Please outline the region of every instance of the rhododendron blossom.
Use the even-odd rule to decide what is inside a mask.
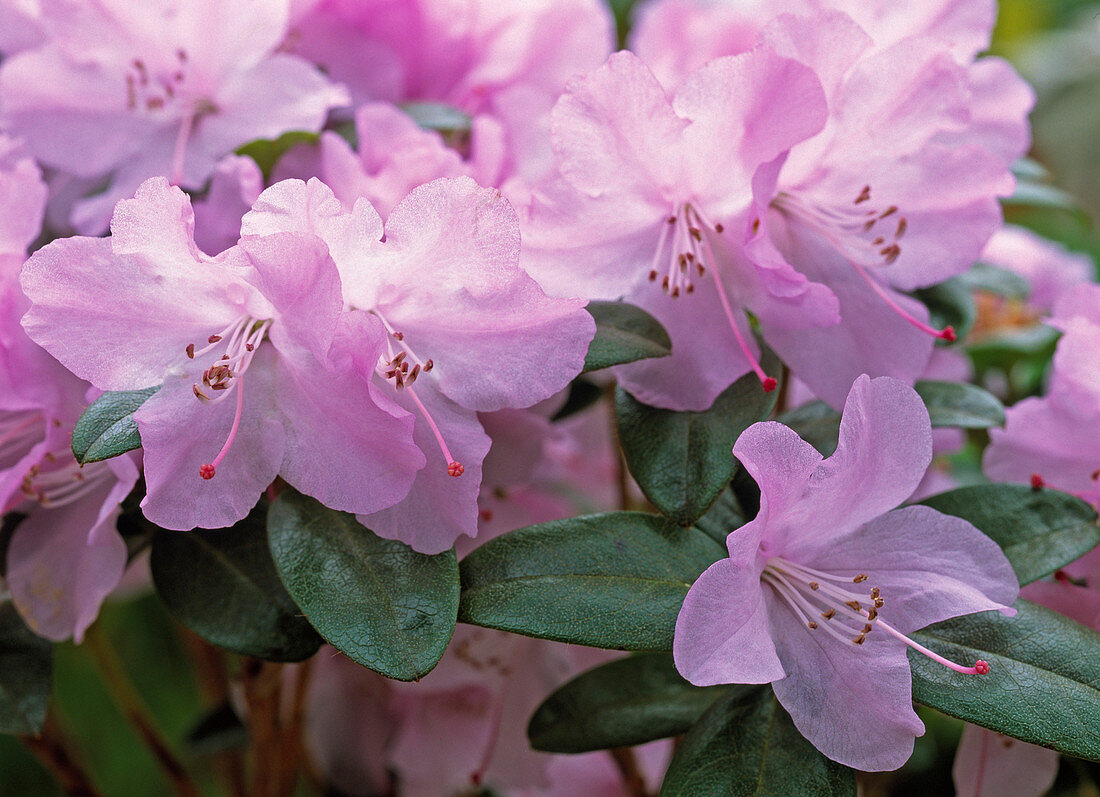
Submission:
[[[630,53],[617,53],[602,68],[572,83],[554,110],[554,138],[561,178],[533,200],[526,229],[525,266],[553,292],[581,289],[593,298],[623,298],[652,312],[671,334],[673,355],[616,368],[621,383],[645,403],[676,409],[706,409],[731,382],[752,369],[767,389],[775,388],[775,378],[762,370],[745,309],[757,316],[762,328],[832,324],[837,321],[835,296],[824,286],[808,281],[778,257],[761,227],[761,203],[770,200],[778,167],[790,146],[816,133],[825,122],[824,94],[813,72],[762,47],[744,55],[717,60],[693,74],[671,100],[643,63]]]
[[[76,0],[57,0],[43,4],[42,25],[48,36],[42,44],[6,59],[0,69],[0,125],[26,137],[41,162],[83,178],[109,178],[108,190],[75,203],[72,223],[81,233],[98,234],[106,228],[115,201],[131,195],[144,179],[159,174],[190,188],[200,188],[220,158],[255,138],[276,138],[287,130],[318,130],[330,108],[347,103],[347,95],[302,58],[274,52],[287,32],[289,0],[247,4],[202,1],[154,0],[137,4],[120,0],[87,3]]]
[[[828,460],[786,427],[774,422],[754,424],[741,435],[732,451],[761,487],[759,516],[727,536],[728,558],[714,564],[692,585],[677,620],[674,649],[678,670],[693,684],[769,683],[803,735],[829,758],[863,770],[893,770],[905,762],[924,727],[913,711],[907,645],[960,673],[985,674],[990,666],[981,660],[969,667],[951,662],[906,636],[926,625],[963,614],[998,609],[1008,615],[1019,590],[1013,570],[998,546],[967,522],[920,505],[889,511],[914,491],[931,459],[931,431],[927,412],[914,390],[898,380],[861,376],[853,386],[845,406],[837,450]]]
[[[340,277],[322,239],[296,231],[244,237],[239,245],[214,258],[201,254],[192,238],[193,218],[188,197],[159,177],[145,182],[134,199],[118,204],[109,239],[61,239],[37,252],[23,268],[23,288],[34,304],[23,319],[28,333],[78,375],[109,391],[163,385],[135,414],[142,440],[148,493],[142,505],[147,518],[170,529],[226,527],[244,517],[276,474],[330,506],[348,511],[374,511],[403,499],[423,458],[411,441],[411,417],[374,389],[368,381],[385,344],[385,333],[377,317],[344,311]]]
[[[360,516],[360,520],[380,536],[404,540],[421,552],[434,553],[450,548],[458,534],[476,535],[481,463],[490,443],[475,413],[528,406],[561,390],[580,372],[595,325],[582,300],[550,298],[519,266],[519,231],[515,212],[496,190],[479,188],[470,178],[438,179],[415,190],[392,210],[385,224],[370,203],[360,199],[349,213],[321,181],[286,181],[267,190],[242,222],[245,237],[290,228],[312,232],[327,241],[341,276],[346,304],[367,312],[386,330],[382,352],[374,367],[374,381],[417,419],[413,437],[429,459],[403,503]]]

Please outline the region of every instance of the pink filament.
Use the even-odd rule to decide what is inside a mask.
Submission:
[[[901,307],[877,281],[872,278],[860,264],[854,260],[850,261],[856,270],[872,289],[891,309],[905,320],[918,329],[937,338],[952,342],[956,340],[956,333],[952,326],[948,326],[940,331],[916,318]]]
[[[406,386],[405,390],[416,404],[430,428],[446,460],[448,474],[454,477],[460,476],[464,471],[463,465],[453,458],[437,425],[429,412],[413,390]]]

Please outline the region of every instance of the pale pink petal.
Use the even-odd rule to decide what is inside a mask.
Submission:
[[[190,370],[165,381],[164,386],[134,413],[143,444],[147,495],[141,505],[146,518],[165,528],[179,530],[228,527],[245,516],[277,474],[284,456],[285,436],[275,405],[275,356],[273,347],[261,345],[236,391],[244,390],[242,419],[235,440],[213,479],[201,478],[200,467],[212,462],[229,436],[234,417],[236,396],[232,395],[214,406],[198,401],[191,387],[200,380],[204,364],[193,365]]]
[[[398,404],[415,416],[414,443],[427,456],[427,463],[418,472],[405,500],[389,509],[356,515],[359,521],[383,538],[401,540],[421,553],[436,554],[451,548],[460,535],[476,537],[478,528],[477,497],[481,482],[481,464],[490,447],[489,437],[484,433],[475,413],[456,404],[427,385],[418,384],[396,394]],[[447,457],[443,454],[426,418],[409,395],[410,389],[427,409],[440,432],[453,460],[462,464],[464,471],[457,477],[449,476]]]
[[[698,686],[732,683],[767,683],[779,680],[787,674],[777,654],[760,579],[761,565],[747,565],[732,557],[715,562],[692,585],[677,618],[673,649],[677,670],[689,681]],[[741,529],[734,533],[741,540],[747,539],[754,549],[759,537]]]
[[[891,637],[870,635],[862,646],[844,645],[825,633],[808,629],[782,600],[769,595],[769,614],[779,658],[789,676],[772,684],[779,701],[790,714],[797,729],[820,751],[832,760],[863,771],[895,770],[903,765],[913,752],[914,737],[924,733],[924,726],[912,708],[911,675],[905,645]]]

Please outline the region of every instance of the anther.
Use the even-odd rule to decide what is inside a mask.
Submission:
[[[809,621],[808,626],[811,630],[815,630],[819,627],[817,622],[813,621]]]
[[[1096,469],[1098,470],[1093,471],[1090,477],[1094,482],[1100,480],[1100,469]]]
[[[836,610],[831,608],[826,611],[821,613],[821,615],[824,619],[829,620],[833,618],[836,614]]]
[[[883,219],[897,212],[899,208],[895,205],[891,205],[877,217],[880,219]]]
[[[863,645],[866,639],[866,635],[861,633],[856,637],[852,639],[853,643],[857,645]]]
[[[716,223],[714,228],[716,233],[722,234],[721,233],[725,231],[724,230],[724,226],[720,223]]]
[[[220,335],[213,334],[208,337],[208,343],[213,344],[218,342],[222,339]]]
[[[895,233],[895,239],[900,239],[905,233],[907,229],[907,220],[903,217],[899,219],[899,220],[896,232]]]
[[[245,346],[246,351],[250,352],[254,351],[255,346],[251,343],[246,343]]]
[[[847,601],[845,604],[854,610],[859,611],[862,607],[858,601],[853,600],[851,601]]]
[[[859,204],[866,201],[870,200],[871,196],[871,190],[869,185],[865,185],[862,189],[860,193],[854,202],[854,204]]]
[[[815,591],[819,590],[820,586],[821,585],[817,582],[811,581],[809,584],[810,589]]]
[[[649,282],[655,282],[658,276],[658,272],[655,270],[651,270],[649,274]]]
[[[852,579],[853,583],[861,583],[869,579],[866,574],[859,574]]]
[[[761,225],[761,220],[758,218],[753,221],[752,227],[752,232],[754,235],[758,233]]]
[[[393,332],[392,335],[396,340],[401,341],[404,339],[404,334],[401,332]]]
[[[195,347],[193,343],[190,343],[186,348],[186,352],[189,359],[193,359],[194,357]]]
[[[434,363],[432,359],[429,359],[424,363],[423,370],[425,373],[430,372],[434,366]]]

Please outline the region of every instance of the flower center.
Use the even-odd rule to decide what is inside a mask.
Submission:
[[[863,645],[873,630],[880,629],[912,648],[945,666],[963,674],[985,674],[989,672],[989,663],[979,659],[973,667],[964,667],[943,657],[909,638],[882,619],[878,614],[886,603],[878,586],[873,586],[861,593],[852,587],[868,581],[868,576],[862,573],[852,577],[839,576],[800,565],[780,557],[768,558],[761,577],[812,632],[821,631],[844,644]]]
[[[379,311],[374,311],[389,333],[387,340],[387,355],[382,355],[375,370],[384,380],[392,382],[395,391],[407,393],[430,428],[445,460],[448,475],[457,478],[463,474],[464,466],[453,457],[438,425],[426,407],[411,386],[421,374],[431,373],[435,362],[431,359],[421,360],[406,341],[403,333],[395,330]]]
[[[46,509],[58,508],[72,503],[82,498],[107,480],[113,478],[113,473],[106,462],[94,462],[80,467],[67,446],[47,453],[39,463],[31,467],[23,478],[21,492],[23,498],[36,502]],[[5,507],[6,511],[13,507]]]
[[[239,429],[243,408],[243,377],[255,356],[256,351],[271,325],[272,321],[255,319],[250,316],[241,316],[220,332],[209,336],[207,345],[197,351],[193,343],[185,347],[189,359],[212,354],[218,350],[224,351],[203,373],[201,383],[193,383],[193,392],[197,399],[206,404],[216,404],[224,400],[232,393],[236,393],[236,409],[230,432],[220,451],[212,462],[203,464],[200,468],[200,476],[204,479],[212,479],[216,474],[216,469],[228,452]]]
[[[721,223],[711,223],[702,210],[688,202],[675,206],[663,224],[648,276],[650,283],[660,282],[662,291],[672,299],[695,293],[695,279],[702,279],[718,266],[709,236],[723,234],[724,228]],[[777,380],[765,373],[746,340],[720,277],[714,273],[712,281],[735,339],[760,381],[765,392],[769,392],[777,388]],[[662,259],[666,263],[663,275],[661,270]]]
[[[896,313],[913,326],[930,335],[950,342],[956,340],[956,333],[951,326],[938,330],[919,320],[899,305],[891,295],[867,269],[891,265],[897,260],[902,251],[900,243],[908,228],[908,221],[895,204],[882,208],[871,206],[871,187],[865,184],[850,206],[826,206],[792,193],[780,192],[771,205],[791,218],[801,221],[821,235],[846,257],[860,276],[879,297]]]
[[[197,95],[193,88],[188,86],[188,52],[181,48],[176,50],[175,57],[166,68],[152,69],[140,58],[133,58],[125,75],[126,106],[130,111],[162,118],[170,114],[179,115],[180,125],[173,153],[171,182],[178,185],[182,181],[186,149],[195,124],[205,116],[216,114],[220,110],[209,98]]]

